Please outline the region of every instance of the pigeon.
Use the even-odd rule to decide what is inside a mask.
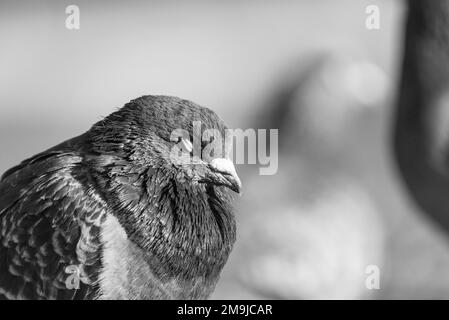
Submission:
[[[401,176],[409,194],[422,211],[441,227],[447,234],[449,230],[449,165],[448,161],[449,147],[449,1],[445,0],[428,1],[410,0],[408,4],[408,11],[401,82],[395,118],[393,148],[396,161]]]
[[[187,100],[168,96],[143,96],[127,103],[120,109],[93,125],[89,131],[27,159],[4,173],[0,181],[0,299],[207,299],[213,291],[234,244],[236,236],[236,223],[232,206],[233,192],[240,192],[241,183],[232,162],[226,153],[219,152],[196,154],[192,152],[192,142],[200,141],[201,150],[216,138],[203,141],[199,135],[210,129],[224,135],[227,128],[223,121],[212,111]],[[188,136],[174,135],[175,130],[184,130]],[[193,131],[195,121],[200,124],[200,131]]]

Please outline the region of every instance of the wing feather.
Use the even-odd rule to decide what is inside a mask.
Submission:
[[[58,299],[89,298],[96,294],[97,286],[96,281],[98,272],[101,266],[100,255],[101,247],[99,233],[101,224],[107,213],[107,206],[88,179],[89,171],[83,164],[83,158],[76,153],[56,150],[51,150],[46,153],[40,154],[7,171],[0,182],[0,297],[8,299]],[[74,286],[68,286],[66,281],[74,279]],[[79,286],[76,281],[78,276]]]

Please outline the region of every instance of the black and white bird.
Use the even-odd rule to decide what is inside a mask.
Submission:
[[[231,160],[226,157],[204,156],[188,164],[170,156],[175,144],[180,144],[192,151],[191,138],[209,128],[224,134],[226,126],[213,111],[199,106],[189,101],[167,96],[143,96],[128,103],[122,108],[97,123],[87,132],[32,157],[5,172],[0,181],[0,299],[206,299],[212,292],[235,241],[236,224],[231,204],[233,191],[239,192],[241,184]],[[171,133],[179,128],[191,135],[172,142]],[[200,121],[201,131],[194,134],[192,126],[193,121]]]
[[[401,86],[396,114],[394,133],[394,150],[398,166],[405,183],[413,198],[423,211],[432,218],[447,232],[449,231],[449,57],[449,1],[445,0],[424,1],[414,0],[409,0]]]

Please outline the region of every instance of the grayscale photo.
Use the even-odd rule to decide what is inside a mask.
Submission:
[[[0,300],[175,300],[169,313],[179,317],[270,317],[295,307],[280,300],[449,300],[449,0],[282,0],[278,1],[236,0],[144,1],[0,0]]]

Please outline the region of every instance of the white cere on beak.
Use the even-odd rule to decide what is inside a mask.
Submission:
[[[223,158],[214,158],[210,163],[210,165],[215,171],[227,174],[232,176],[235,180],[239,187],[241,187],[241,182],[238,176],[233,163],[231,160]]]

